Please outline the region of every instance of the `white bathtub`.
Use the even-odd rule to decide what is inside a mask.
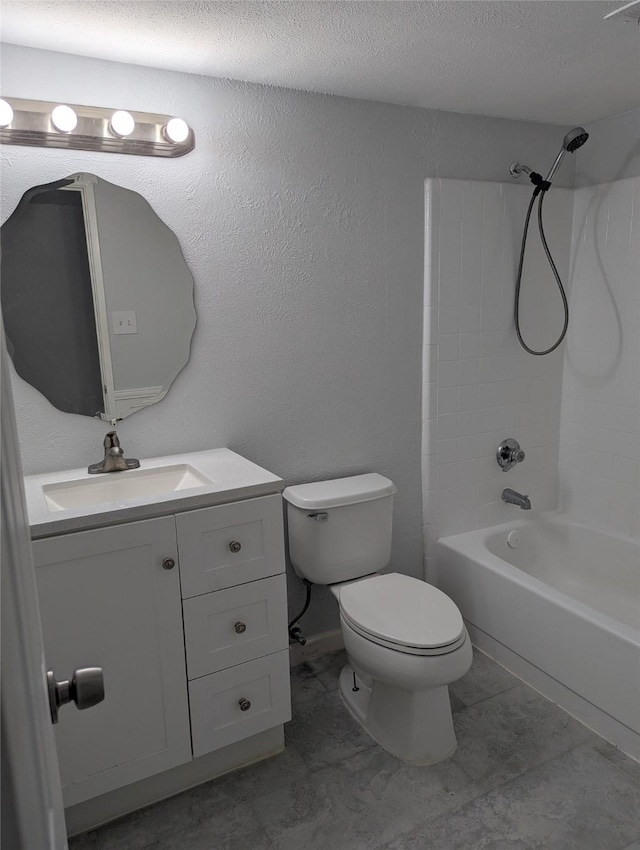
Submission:
[[[630,755],[640,759],[640,548],[637,543],[569,522],[559,514],[541,515],[531,520],[525,519],[503,525],[439,539],[435,583],[457,603],[467,623],[474,644]],[[520,539],[516,549],[507,545],[508,534],[517,530]]]

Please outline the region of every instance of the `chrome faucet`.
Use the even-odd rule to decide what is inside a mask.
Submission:
[[[106,434],[103,445],[105,450],[104,459],[100,462],[88,466],[88,473],[93,474],[115,472],[138,468],[140,464],[139,460],[133,458],[129,459],[124,457],[124,452],[120,445],[119,439],[116,431],[111,431]]]
[[[524,510],[531,510],[531,503],[529,498],[527,495],[523,495],[514,490],[506,487],[502,492],[501,497],[504,502],[515,505]]]

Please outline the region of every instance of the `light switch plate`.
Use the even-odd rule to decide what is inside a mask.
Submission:
[[[137,334],[137,321],[135,311],[115,311],[112,312],[113,330],[113,334]]]

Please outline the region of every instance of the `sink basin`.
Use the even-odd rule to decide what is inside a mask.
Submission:
[[[49,512],[81,509],[95,505],[161,496],[184,490],[211,486],[213,482],[188,464],[178,464],[169,466],[109,473],[88,479],[73,480],[41,486]]]

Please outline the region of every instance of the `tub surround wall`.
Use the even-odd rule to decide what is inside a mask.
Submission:
[[[523,222],[531,191],[529,184],[434,179],[426,181],[426,278],[424,316],[423,483],[427,565],[428,574],[437,538],[516,519],[519,510],[500,501],[501,490],[507,486],[530,495],[535,511],[556,508],[562,360],[561,350],[543,358],[529,355],[520,348],[513,325],[515,279]],[[562,328],[562,303],[538,239],[535,219],[530,229],[522,288],[521,313],[523,334],[532,347],[543,348],[552,344]],[[545,198],[544,217],[548,241],[564,282],[568,275],[573,192],[556,188]],[[498,445],[505,437],[517,438],[527,455],[523,464],[504,474],[494,459]]]
[[[636,109],[586,125],[585,129],[589,132],[589,140],[575,157],[575,187],[580,188],[591,185],[614,181],[640,175],[640,109]]]
[[[235,82],[2,45],[2,91],[13,96],[171,113],[183,116],[196,131],[196,151],[174,160],[73,151],[3,146],[2,217],[6,219],[26,189],[83,170],[140,192],[177,235],[194,276],[198,319],[190,360],[163,401],[120,422],[119,433],[127,453],[142,458],[227,445],[293,483],[377,470],[397,483],[392,567],[399,571],[422,576],[420,449],[420,421],[423,264],[423,182],[428,175],[499,179],[511,159],[553,161],[560,135],[557,127],[396,106]],[[21,380],[15,381],[15,395],[25,471],[30,474],[76,467],[98,460],[106,425],[90,418],[61,414]],[[337,608],[331,595],[319,589],[302,624],[308,636],[338,627]],[[301,608],[305,587],[291,578],[292,610]],[[572,168],[563,169],[560,179],[571,185]]]
[[[564,359],[559,461],[560,469],[561,507],[578,520],[623,535],[640,539],[640,176],[581,188],[575,191],[570,302],[571,318]]]

